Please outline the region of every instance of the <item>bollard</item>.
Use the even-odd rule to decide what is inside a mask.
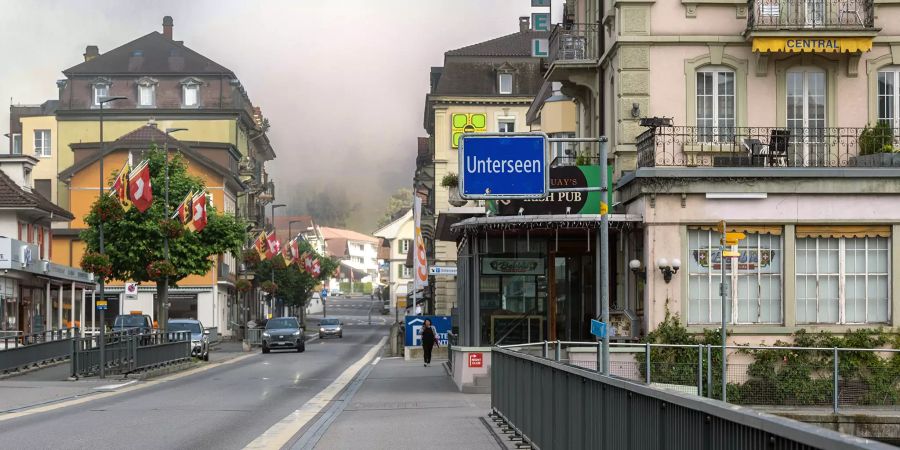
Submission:
[[[542,353],[542,357],[546,359],[548,356],[548,343],[545,339],[545,341],[543,341]]]
[[[561,358],[561,341],[557,340],[556,342],[555,355],[555,361],[559,362]]]

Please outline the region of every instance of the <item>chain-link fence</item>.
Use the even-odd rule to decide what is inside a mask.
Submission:
[[[727,346],[725,362],[725,400],[733,404],[764,406],[826,406],[835,409],[851,406],[900,406],[900,349],[880,349],[750,346]],[[660,388],[722,400],[722,346],[630,343],[610,343],[610,375]],[[512,346],[517,350],[593,371],[597,370],[597,342],[554,341]]]

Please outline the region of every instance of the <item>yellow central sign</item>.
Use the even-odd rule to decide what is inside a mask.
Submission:
[[[798,53],[806,52],[813,53],[820,53],[867,52],[871,50],[873,37],[833,37],[829,38],[819,37],[754,37],[753,42],[753,52],[775,52]]]

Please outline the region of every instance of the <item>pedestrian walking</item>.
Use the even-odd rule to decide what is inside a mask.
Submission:
[[[424,350],[424,366],[426,367],[431,363],[432,351],[435,346],[439,347],[438,334],[430,319],[425,319],[421,333],[423,352]]]

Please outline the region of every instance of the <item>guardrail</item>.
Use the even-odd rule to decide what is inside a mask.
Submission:
[[[148,333],[138,334],[127,331],[105,333],[104,358],[106,372],[122,374],[189,359],[191,355],[191,332]],[[100,335],[84,337],[75,337],[71,347],[72,351],[71,367],[72,375],[78,377],[93,375],[99,373],[101,365]]]
[[[212,344],[219,342],[220,338],[220,335],[218,331],[218,327],[206,327],[204,331],[208,331],[208,335],[207,335],[209,343]]]
[[[262,334],[265,329],[257,328],[247,328],[246,341],[252,346],[262,346]]]
[[[49,361],[61,360],[69,357],[71,353],[72,339],[79,333],[77,328],[52,330],[40,333],[10,337],[6,337],[1,340],[0,355],[0,373],[10,372],[20,370]]]
[[[759,448],[802,450],[827,448],[832,449],[888,450],[895,447],[869,440],[845,435],[813,426],[709,399],[653,388],[523,352],[519,349],[494,347],[491,357],[492,390],[491,395],[492,417],[522,440],[538,448],[688,449]]]

